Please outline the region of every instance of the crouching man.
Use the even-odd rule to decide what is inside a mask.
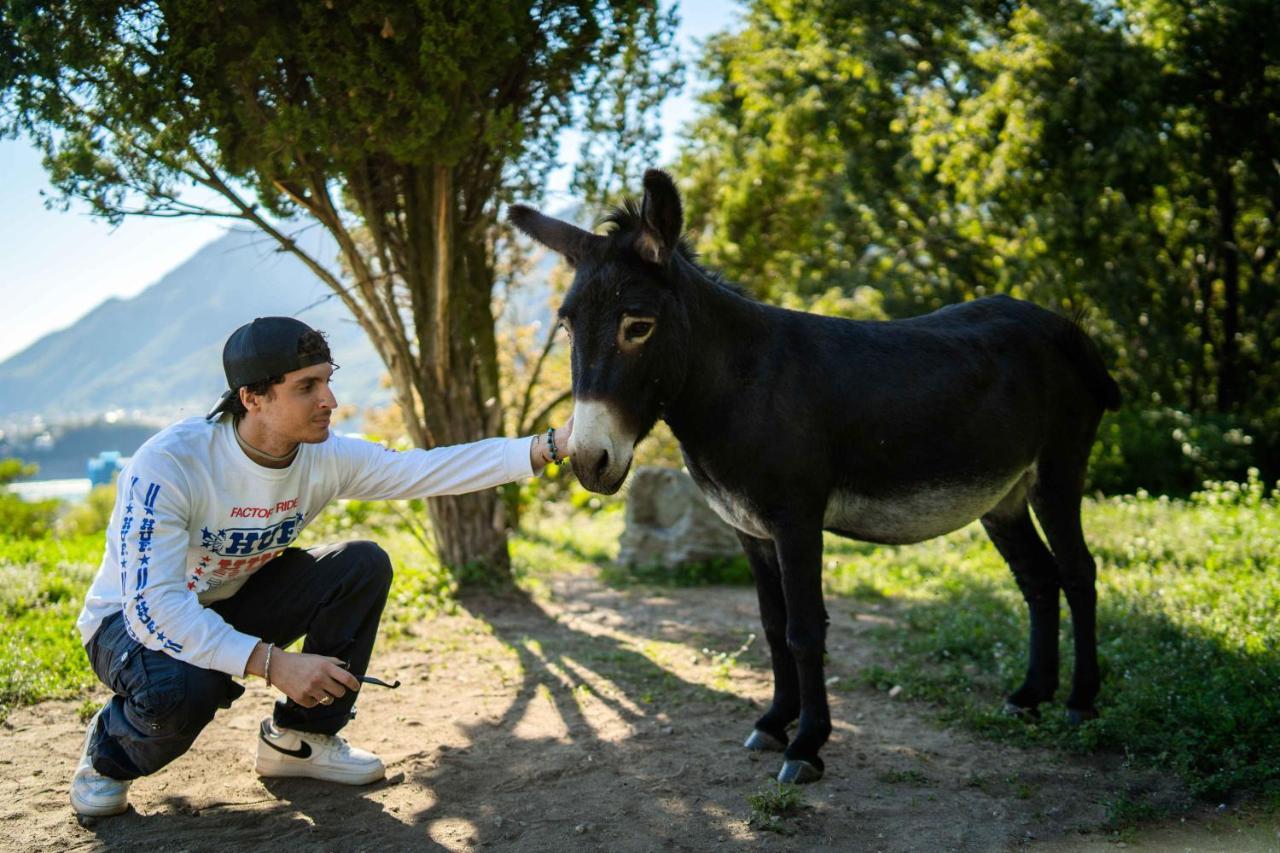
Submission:
[[[255,770],[263,776],[302,776],[348,784],[365,784],[384,777],[384,765],[376,755],[349,745],[338,733],[348,721],[370,657],[393,571],[387,555],[373,542],[351,542],[303,550],[291,546],[303,528],[336,498],[389,499],[455,494],[489,488],[534,474],[568,447],[572,426],[524,439],[491,438],[460,446],[399,452],[329,432],[336,401],[329,383],[335,366],[323,335],[295,319],[269,316],[240,327],[226,342],[222,360],[229,388],[209,416],[175,423],[146,442],[121,474],[102,563],[77,623],[94,672],[116,695],[91,719],[69,797],[77,814],[102,817],[127,810],[130,781],[155,772],[187,751],[218,708],[227,708],[245,691],[234,678],[258,675],[285,695],[260,727]],[[282,648],[305,636],[300,653]]]

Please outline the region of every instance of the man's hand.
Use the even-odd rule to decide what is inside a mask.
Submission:
[[[333,700],[344,696],[348,690],[359,691],[360,683],[357,678],[341,666],[342,661],[337,658],[311,654],[285,652],[277,648],[273,650],[271,661],[271,683],[287,696],[304,707],[330,704]]]
[[[546,433],[538,433],[530,444],[530,461],[535,472],[539,471],[546,465],[552,461]],[[555,441],[558,459],[560,463],[565,462],[572,452],[571,442],[573,427],[573,418],[572,414],[563,426],[554,429]]]
[[[563,426],[556,430],[557,448],[561,457],[566,458],[572,455],[573,449],[572,443],[573,421],[572,413]]]

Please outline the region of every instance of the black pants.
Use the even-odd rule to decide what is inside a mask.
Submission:
[[[358,541],[308,550],[290,549],[261,568],[234,596],[210,605],[234,628],[282,647],[305,635],[302,652],[338,657],[349,664],[349,670],[358,677],[366,672],[392,576],[390,560],[376,543]],[[218,708],[227,708],[245,689],[224,673],[195,666],[146,647],[129,637],[120,612],[106,619],[85,648],[96,675],[116,693],[103,710],[89,744],[94,768],[108,777],[125,780],[153,773],[186,752]],[[349,721],[357,694],[349,692],[331,704],[306,708],[286,698],[276,702],[274,721],[285,728],[333,735]]]

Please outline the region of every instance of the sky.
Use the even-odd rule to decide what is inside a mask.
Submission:
[[[44,195],[56,198],[42,166],[40,153],[28,139],[0,140],[0,363],[51,332],[68,326],[109,297],[133,297],[194,254],[202,246],[219,237],[231,223],[196,217],[169,219],[130,217],[117,227],[89,215],[87,205],[73,202],[69,210],[46,209]],[[739,6],[731,0],[686,0],[681,5],[678,41],[691,70],[686,90],[666,100],[661,117],[664,133],[659,159],[667,163],[675,154],[678,130],[694,115],[693,61],[699,40],[732,26]],[[551,177],[548,204],[570,200],[565,192],[571,167],[567,164]],[[561,140],[561,158],[576,156],[577,144],[571,130]]]

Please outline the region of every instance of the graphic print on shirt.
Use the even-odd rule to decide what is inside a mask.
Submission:
[[[137,528],[134,552],[136,556],[134,583],[134,594],[127,606],[132,606],[136,622],[160,642],[164,650],[177,653],[182,651],[183,646],[166,635],[151,614],[146,594],[156,518],[156,503],[162,488],[159,484],[153,482],[148,485],[142,500],[143,515]],[[129,535],[133,530],[135,500],[139,477],[132,477],[120,533],[120,560],[122,593],[124,593],[129,569]],[[141,642],[129,620],[125,620],[126,629],[133,638]]]
[[[299,534],[304,517],[303,512],[296,512],[282,520],[263,527],[243,527],[223,528],[213,531],[206,527],[201,529],[201,547],[205,552],[187,577],[187,589],[197,593],[207,591],[242,575],[253,573],[262,565],[280,554]],[[296,509],[298,501],[294,499],[271,508],[260,509],[241,507],[233,509],[231,515],[238,518],[259,517],[268,518],[280,509]]]

